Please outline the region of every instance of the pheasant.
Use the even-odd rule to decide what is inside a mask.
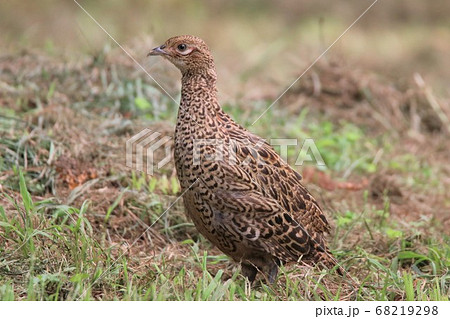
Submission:
[[[343,271],[327,247],[325,236],[330,227],[324,214],[317,202],[303,185],[301,175],[290,167],[265,140],[247,130],[235,122],[221,108],[217,98],[215,63],[208,47],[203,40],[194,36],[185,35],[170,38],[162,45],[153,49],[148,56],[162,56],[176,66],[182,73],[181,99],[176,125],[174,158],[178,178],[180,182],[187,215],[191,218],[198,231],[223,252],[241,265],[243,275],[253,282],[258,272],[262,273],[271,284],[275,281],[281,263],[302,261],[309,264],[317,264],[330,268],[335,268],[339,273]]]

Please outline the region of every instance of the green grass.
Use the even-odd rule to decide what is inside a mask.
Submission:
[[[87,217],[91,212],[88,202],[84,202],[79,208],[58,204],[51,198],[40,201],[34,201],[27,188],[23,172],[18,169],[20,196],[13,198],[3,191],[2,196],[18,214],[7,214],[4,207],[0,206],[1,239],[6,243],[1,250],[0,267],[0,300],[90,300],[94,299],[129,300],[339,300],[347,290],[330,290],[327,277],[333,277],[332,281],[342,281],[334,275],[315,270],[306,278],[294,268],[281,268],[280,284],[272,287],[263,284],[249,291],[237,269],[231,269],[225,256],[208,254],[208,244],[202,239],[185,241],[180,244],[187,247],[188,253],[167,261],[165,251],[150,261],[143,271],[137,271],[129,264],[136,263],[134,256],[126,251],[117,250],[117,246],[108,246],[103,234],[97,234]],[[359,300],[448,300],[449,258],[450,247],[440,245],[432,239],[413,238],[405,237],[401,230],[393,241],[385,229],[398,229],[398,225],[390,221],[386,212],[374,210],[360,213],[347,212],[338,218],[335,240],[345,242],[348,233],[360,228],[368,228],[363,244],[350,250],[337,250],[336,255],[350,269],[350,274],[362,284],[350,299]],[[385,236],[387,249],[381,256],[370,253],[372,240],[378,236]],[[108,210],[105,222],[117,205],[116,201]],[[359,268],[357,274],[351,271],[355,267]]]

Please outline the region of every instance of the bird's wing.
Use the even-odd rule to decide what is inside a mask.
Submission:
[[[208,201],[214,205],[213,210],[219,214],[223,213],[236,232],[257,244],[262,248],[283,260],[295,260],[304,255],[321,252],[325,255],[329,255],[327,249],[324,236],[329,230],[329,225],[322,211],[316,201],[301,183],[301,176],[291,168],[273,149],[269,144],[259,137],[246,130],[231,120],[227,114],[223,113],[218,118],[218,126],[224,132],[218,136],[224,140],[229,147],[228,156],[222,160],[216,160],[204,165],[211,174],[200,179],[212,192],[213,199]],[[201,153],[203,158],[211,149],[203,148]]]
[[[235,158],[235,163],[249,173],[254,183],[258,184],[265,196],[265,197],[275,199],[279,204],[283,208],[312,235],[316,237],[318,241],[322,241],[324,233],[330,232],[330,227],[324,214],[317,202],[301,182],[302,176],[290,167],[274,150],[270,145],[259,137],[247,131],[245,135],[235,136],[231,136],[231,141]]]
[[[315,246],[309,233],[282,208],[277,201],[264,195],[252,181],[250,174],[240,167],[232,167],[220,161],[217,173],[213,178],[209,177],[207,179],[200,177],[200,182],[205,184],[205,189],[211,190],[209,205],[215,213],[214,220],[219,221],[221,225],[225,224],[231,233],[238,234],[238,237],[245,238],[249,246],[266,252],[284,261],[297,261],[301,256],[308,255]]]
[[[214,211],[218,212],[222,215],[220,219],[227,218],[227,225],[233,228],[233,232],[237,233],[249,240],[255,246],[285,261],[296,261],[302,256],[317,256],[318,252],[327,253],[327,249],[322,234],[314,230],[315,225],[309,229],[304,224],[304,218],[310,218],[314,221],[314,214],[318,214],[314,210],[309,216],[307,211],[289,211],[283,204],[283,197],[279,200],[277,196],[280,186],[270,185],[281,182],[281,180],[271,180],[263,181],[265,173],[255,174],[250,165],[235,165],[229,161],[215,161],[216,166],[215,173],[205,178],[200,177],[201,182],[205,184],[206,188],[213,191],[210,203]],[[285,202],[292,206],[287,207],[296,207],[298,200],[289,199]],[[305,204],[304,210],[308,208],[314,208],[313,204]],[[292,192],[291,196],[297,195],[305,196],[300,193]],[[271,189],[278,190],[273,194],[269,193]],[[319,217],[318,223],[324,221]],[[282,189],[287,189],[288,183]],[[284,195],[284,191],[279,191]]]

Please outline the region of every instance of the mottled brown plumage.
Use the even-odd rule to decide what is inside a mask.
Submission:
[[[167,59],[180,69],[182,76],[182,93],[175,134],[175,161],[177,173],[184,193],[183,197],[186,210],[199,232],[226,254],[241,263],[243,274],[253,281],[259,269],[271,283],[275,280],[280,262],[295,262],[302,261],[321,264],[333,268],[337,263],[326,246],[325,235],[329,230],[329,224],[318,204],[301,182],[301,175],[292,169],[265,141],[234,122],[221,108],[217,99],[216,82],[217,78],[213,59],[205,42],[195,36],[179,36],[168,39],[163,45],[152,50],[148,55],[159,55]]]

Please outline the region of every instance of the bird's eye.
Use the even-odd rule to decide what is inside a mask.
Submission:
[[[183,51],[186,50],[187,46],[186,44],[179,44],[177,47],[179,51]]]

